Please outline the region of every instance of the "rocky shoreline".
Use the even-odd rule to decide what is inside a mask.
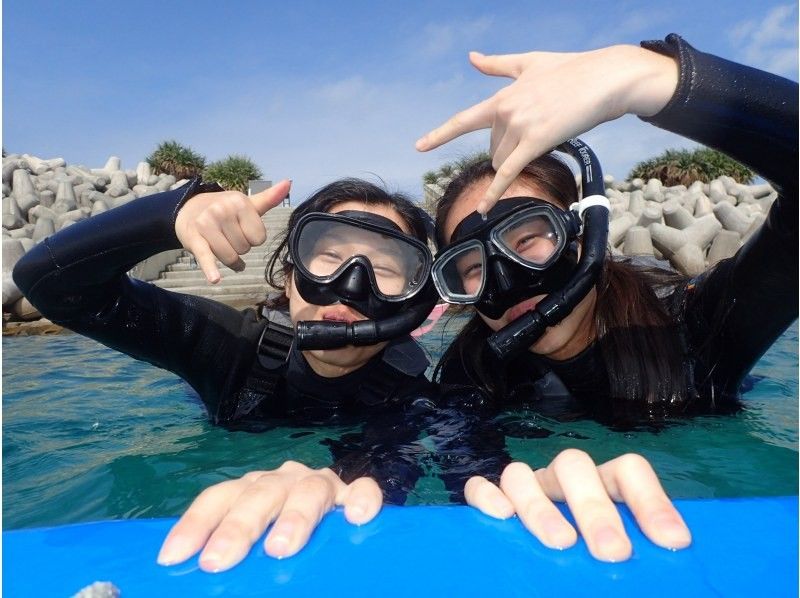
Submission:
[[[15,264],[26,252],[43,239],[72,224],[147,195],[164,191],[182,185],[186,180],[177,181],[173,175],[153,174],[148,163],[140,161],[135,170],[122,170],[120,158],[111,156],[102,168],[91,168],[81,165],[67,165],[63,158],[44,159],[28,154],[10,154],[3,157],[2,168],[2,272],[3,334],[22,334],[21,330],[53,332],[55,324],[25,325],[19,323],[39,319],[40,315],[23,296],[12,280],[11,273]]]
[[[605,193],[611,206],[608,240],[612,255],[655,259],[683,274],[690,276],[698,275],[721,260],[732,256],[763,223],[778,193],[768,184],[749,185],[737,183],[732,177],[722,176],[708,183],[697,181],[689,185],[665,186],[657,179],[616,182],[612,176],[605,175]],[[436,182],[424,185],[425,205],[434,205],[451,179],[442,177]]]
[[[710,182],[666,187],[658,179],[615,182],[612,176],[605,176],[605,189],[611,205],[609,244],[613,254],[631,257],[640,256],[663,261],[679,272],[692,276],[731,256],[763,223],[777,192],[768,184],[744,185],[725,175]],[[11,276],[14,265],[26,252],[43,239],[72,224],[147,195],[173,189],[185,182],[170,175],[153,174],[147,162],[140,162],[134,170],[123,170],[119,158],[111,156],[102,168],[66,164],[63,158],[43,159],[27,154],[10,154],[2,158],[2,269],[3,335],[54,334],[64,329],[42,318],[17,288]],[[437,182],[424,185],[425,204],[430,206],[440,197],[449,179],[441,178]]]

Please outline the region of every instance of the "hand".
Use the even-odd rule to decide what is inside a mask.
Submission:
[[[677,63],[671,58],[633,46],[613,46],[595,51],[580,53],[555,53],[539,52],[492,56],[485,56],[476,52],[470,53],[470,61],[481,72],[488,75],[510,77],[515,81],[487,99],[459,113],[417,141],[416,148],[421,151],[428,151],[465,133],[491,127],[491,146],[492,164],[497,173],[477,211],[486,214],[528,163],[566,140],[577,136],[604,122],[615,119],[627,113],[650,117],[662,109],[673,95],[678,79]]]
[[[593,556],[600,560],[616,562],[629,559],[632,549],[619,514],[612,501],[625,502],[645,535],[657,545],[672,549],[684,548],[691,543],[691,535],[685,523],[666,495],[649,462],[638,454],[627,454],[596,467],[589,455],[577,449],[563,450],[546,468],[535,471],[525,464],[518,462],[508,465],[503,472],[499,488],[484,478],[477,476],[470,479],[464,488],[467,503],[496,518],[507,518],[516,513],[526,528],[549,548],[567,548],[577,541],[576,532],[551,501],[566,501]]]
[[[288,461],[276,470],[250,472],[238,479],[219,483],[204,490],[170,531],[163,544],[157,559],[159,564],[168,565],[183,562],[202,548],[199,563],[201,569],[210,572],[226,570],[241,561],[270,524],[275,521],[264,543],[264,551],[277,559],[294,555],[305,545],[324,515],[336,505],[343,506],[346,519],[351,523],[359,525],[369,521],[381,510],[382,493],[376,482],[370,478],[360,478],[347,485],[329,468],[314,470],[299,463]]]
[[[238,191],[230,191],[199,194],[189,199],[178,212],[175,225],[175,232],[183,247],[193,254],[209,283],[215,284],[222,278],[216,264],[217,259],[234,270],[239,271],[244,270],[244,263],[239,256],[246,254],[251,248],[266,242],[266,230],[260,216],[280,203],[288,193],[291,181],[285,180],[260,193],[248,197]]]

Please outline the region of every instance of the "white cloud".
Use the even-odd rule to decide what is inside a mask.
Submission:
[[[646,10],[634,10],[626,11],[625,16],[611,27],[602,28],[599,32],[590,38],[587,48],[597,48],[625,42],[631,42],[645,38],[653,31],[658,29],[670,19],[667,10],[651,7]]]
[[[369,87],[362,76],[358,75],[340,81],[325,85],[318,90],[317,95],[323,100],[335,104],[339,104],[363,99],[369,96],[371,91]]]
[[[489,16],[484,16],[468,21],[441,23],[429,23],[423,29],[419,38],[413,41],[417,53],[430,60],[440,57],[455,49],[460,50],[471,47],[483,39],[486,34],[492,30],[493,18]]]
[[[787,4],[774,7],[760,21],[753,19],[741,22],[734,27],[730,34],[730,39],[738,49],[737,59],[749,65],[796,79],[798,66],[798,17],[796,4]]]

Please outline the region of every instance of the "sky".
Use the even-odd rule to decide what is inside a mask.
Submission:
[[[414,151],[414,140],[457,112],[493,94],[509,81],[481,75],[467,63],[470,49],[490,54],[532,51],[582,51],[619,43],[635,43],[677,32],[699,49],[798,80],[798,7],[795,2],[679,0],[569,2],[517,1],[299,1],[215,0],[170,1],[4,0],[2,8],[2,145],[8,153],[28,153],[44,158],[62,157],[69,163],[101,168],[109,156],[120,156],[124,168],[133,169],[163,140],[175,139],[214,161],[233,153],[248,155],[269,179],[292,178],[294,203],[335,178],[353,176],[382,181],[390,188],[421,198],[423,172],[488,146],[488,132],[474,132],[427,154]],[[691,147],[693,143],[627,116],[582,136],[596,151],[606,173],[623,180],[633,165],[668,148]]]

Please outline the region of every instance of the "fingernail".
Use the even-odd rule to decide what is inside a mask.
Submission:
[[[502,497],[499,496],[495,496],[491,498],[491,503],[497,517],[503,519],[507,519],[513,515],[514,513],[513,509],[510,506],[508,501]]]
[[[231,546],[230,543],[224,540],[218,540],[206,547],[201,555],[199,561],[202,569],[213,572],[219,572],[223,566],[225,559]]]
[[[176,536],[169,539],[162,547],[157,557],[157,564],[166,566],[174,564],[177,562],[177,555],[184,552],[185,543],[182,537]]]
[[[365,517],[367,510],[365,503],[358,503],[351,506],[349,510],[350,514],[353,519],[361,520]]]
[[[594,556],[610,562],[615,562],[626,559],[629,553],[629,545],[625,539],[616,529],[611,526],[605,525],[596,530],[593,536],[594,542],[600,553]]]
[[[548,546],[558,549],[564,549],[572,545],[575,539],[575,535],[569,526],[556,517],[546,516],[542,522],[542,527],[545,534]]]
[[[160,552],[157,557],[157,564],[164,566],[168,566],[175,563],[174,551],[164,548]]]
[[[293,534],[294,530],[294,526],[288,523],[283,523],[274,527],[270,533],[266,543],[266,548],[268,548],[270,554],[279,558],[283,556],[288,552]]]
[[[659,532],[665,535],[663,543],[668,545],[669,548],[677,549],[686,547],[691,541],[691,534],[683,521],[677,516],[671,513],[664,513],[654,516],[652,519],[653,524],[658,528]]]

